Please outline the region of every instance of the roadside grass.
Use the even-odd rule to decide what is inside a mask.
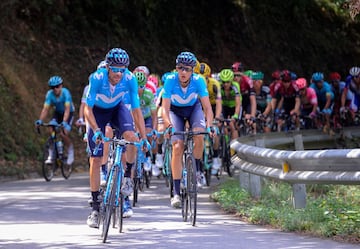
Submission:
[[[302,209],[294,209],[292,205],[292,189],[291,185],[286,183],[266,180],[266,184],[263,184],[261,198],[257,199],[252,198],[246,190],[240,188],[239,180],[234,179],[229,179],[220,185],[216,191],[210,196],[214,201],[218,202],[224,211],[238,215],[242,219],[252,224],[267,225],[285,231],[306,233],[314,236],[331,238],[335,240],[356,243],[360,243],[360,186],[331,185],[307,185],[307,201],[306,208]]]

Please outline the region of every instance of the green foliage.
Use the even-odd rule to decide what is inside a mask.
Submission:
[[[239,182],[233,179],[224,183],[212,196],[215,201],[219,202],[224,210],[244,216],[250,222],[256,224],[268,224],[286,231],[296,231],[309,233],[320,236],[327,237],[341,236],[350,240],[360,240],[360,190],[359,186],[312,185],[309,189],[307,201],[307,205],[305,209],[293,209],[291,199],[292,189],[289,184],[269,181],[263,188],[262,195],[259,200],[255,200],[250,197],[248,193],[239,187]]]

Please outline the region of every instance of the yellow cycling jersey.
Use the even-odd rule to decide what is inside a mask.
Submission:
[[[221,90],[220,83],[215,79],[210,77],[206,79],[207,84],[207,88],[209,93],[209,98],[211,105],[215,105],[216,103],[216,99],[221,99]]]

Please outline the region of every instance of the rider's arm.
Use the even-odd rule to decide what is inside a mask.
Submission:
[[[209,98],[208,96],[207,96],[200,98],[204,112],[206,119],[206,127],[210,127],[212,126],[213,118],[213,114]]]
[[[170,110],[170,98],[163,98],[162,103],[162,115],[164,122],[164,124],[166,128],[170,126],[168,125],[171,125],[171,122],[169,114]]]
[[[235,114],[241,113],[240,112],[241,104],[240,97],[241,96],[235,96]]]
[[[215,114],[215,118],[219,118],[221,117],[222,109],[222,103],[221,88],[219,82],[216,82],[215,86],[216,88],[216,97],[215,104],[216,102]]]
[[[44,104],[42,111],[41,111],[39,119],[42,120],[44,120],[47,116],[50,106],[46,104]]]
[[[300,107],[301,103],[300,98],[301,97],[297,96],[295,98],[295,105],[293,111],[297,114],[299,115],[300,113]]]
[[[249,100],[250,98],[251,113],[250,112],[251,116],[251,117],[255,117],[256,113],[256,109],[257,105],[256,103],[256,99],[255,95],[250,95]]]
[[[326,109],[330,108],[332,96],[332,93],[326,93],[326,102],[324,108],[325,109]]]
[[[346,99],[348,91],[348,89],[346,86],[343,90],[341,97],[341,107],[345,107]]]
[[[64,122],[68,122],[70,114],[70,103],[65,103],[64,110],[63,120]]]
[[[133,111],[132,112],[135,124],[138,129],[142,139],[147,139],[145,128],[145,125],[143,116],[140,108],[135,108],[131,110]]]
[[[84,114],[87,121],[93,131],[97,130],[99,128],[97,124],[96,120],[93,113],[93,108],[86,104],[84,108]]]

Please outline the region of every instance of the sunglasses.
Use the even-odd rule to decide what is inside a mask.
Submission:
[[[119,73],[119,72],[123,74],[126,70],[126,68],[112,67],[111,66],[109,67],[112,72],[115,73]]]
[[[241,77],[241,74],[234,74],[234,77]]]
[[[290,83],[292,81],[283,81],[283,83]]]
[[[145,87],[145,85],[139,85],[140,90],[141,89],[144,89]]]
[[[51,89],[55,89],[60,87],[62,84],[60,84],[56,86],[51,86]]]
[[[176,69],[182,71],[188,72],[192,72],[193,70],[193,68],[191,67],[177,66],[176,65]]]
[[[228,81],[226,81],[221,83],[225,84],[230,84],[232,82]]]

